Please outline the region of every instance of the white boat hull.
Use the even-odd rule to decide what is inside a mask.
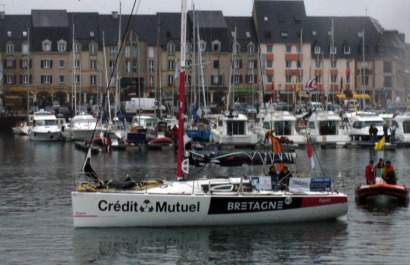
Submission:
[[[58,130],[41,131],[31,130],[29,134],[29,139],[33,141],[60,141],[61,139],[61,131],[57,129]]]
[[[228,135],[222,134],[212,129],[211,134],[212,141],[218,144],[227,145],[256,145],[258,141],[257,139],[257,135],[256,134],[244,135]]]
[[[191,194],[192,189],[192,181],[191,184],[171,184],[176,187],[153,188],[149,193],[143,191],[135,192],[82,192],[72,191],[72,198],[74,227],[133,227],[193,226],[235,225],[256,224],[266,224],[311,221],[333,219],[345,216],[348,209],[346,194],[322,193],[297,195],[283,192],[268,192],[264,195],[246,194],[238,195],[237,193],[212,195],[206,194]],[[172,193],[178,190],[177,194]],[[165,195],[164,191],[169,193]]]

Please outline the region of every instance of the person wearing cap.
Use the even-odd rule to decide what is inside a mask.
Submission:
[[[373,160],[370,160],[369,164],[367,165],[365,169],[365,173],[366,181],[368,185],[376,183],[375,182],[375,171],[373,166],[374,162]]]
[[[396,185],[397,181],[396,171],[395,169],[389,160],[385,162],[387,163],[386,164],[383,170],[383,178],[386,182],[387,184],[391,184]]]

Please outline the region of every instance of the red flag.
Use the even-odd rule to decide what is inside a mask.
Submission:
[[[313,156],[313,150],[309,140],[307,138],[307,156],[310,158],[311,162],[311,168],[313,169],[315,166]]]
[[[307,155],[309,158],[313,157],[313,150],[309,140],[307,140]]]

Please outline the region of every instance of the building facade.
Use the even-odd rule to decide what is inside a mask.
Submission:
[[[245,103],[254,105],[269,101],[283,101],[293,104],[311,99],[317,101],[334,101],[342,99],[346,96],[366,97],[368,102],[386,107],[404,103],[409,85],[408,48],[404,41],[404,35],[396,31],[387,31],[372,17],[307,17],[303,1],[265,1],[255,0],[251,17],[225,17],[221,11],[189,11],[188,16],[186,84],[189,105],[205,103],[219,111],[234,103]],[[24,112],[29,105],[37,104],[41,108],[55,104],[83,108],[100,102],[108,87],[113,96],[111,102],[120,102],[135,97],[155,97],[170,110],[177,106],[179,81],[177,73],[180,69],[180,13],[158,13],[154,15],[119,15],[117,11],[107,15],[89,12],[81,13],[71,13],[64,10],[32,10],[31,15],[11,15],[0,12],[0,50],[2,66],[2,77],[0,89],[2,104]],[[312,79],[318,80],[318,88],[306,94],[305,84]]]

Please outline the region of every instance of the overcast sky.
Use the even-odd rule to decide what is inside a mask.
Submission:
[[[406,34],[406,41],[410,43],[410,0],[305,0],[306,11],[308,16],[369,16],[378,20],[385,29],[394,29]],[[119,10],[119,0],[0,0],[0,10],[6,11],[6,14],[29,14],[32,9],[65,9],[70,12],[74,11],[83,12],[98,12],[102,14],[106,14]],[[190,10],[193,2],[197,10],[222,10],[225,16],[251,16],[253,0],[188,0],[188,6]],[[180,12],[180,0],[137,0],[137,6],[140,2],[137,14],[154,14],[157,12]],[[123,14],[130,14],[134,0],[121,0]]]

